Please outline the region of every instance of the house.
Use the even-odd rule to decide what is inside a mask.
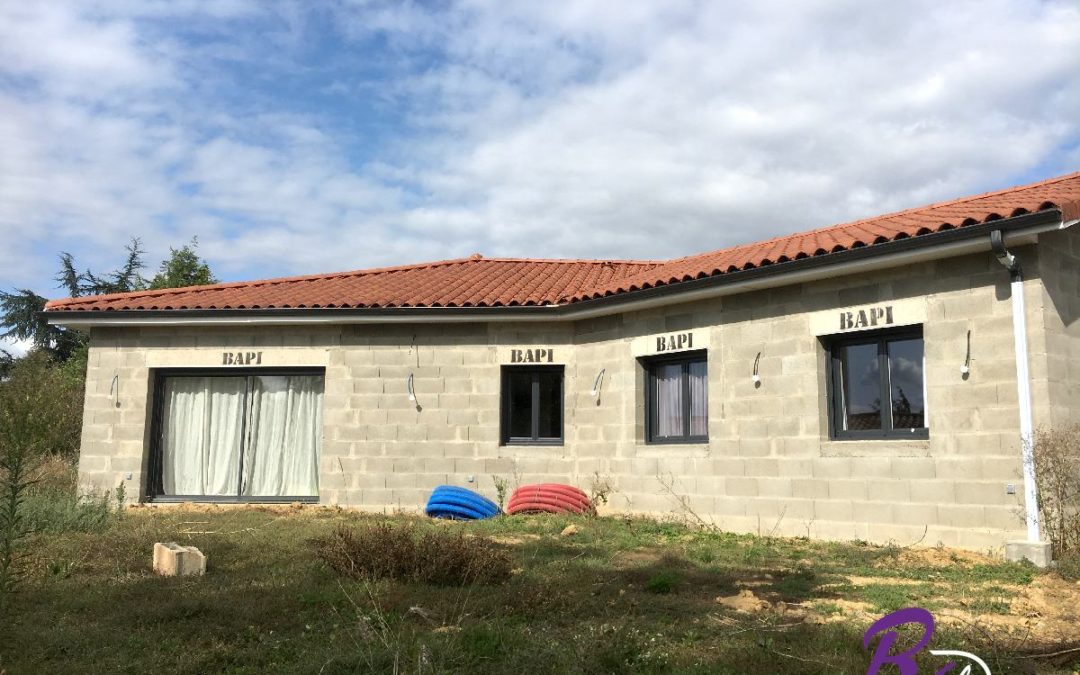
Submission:
[[[85,490],[125,489],[137,501],[314,502],[376,510],[421,508],[432,487],[448,482],[493,494],[493,475],[527,482],[610,483],[609,510],[636,513],[670,513],[679,503],[728,530],[996,549],[1016,539],[1023,557],[1042,552],[1037,514],[1023,507],[1036,491],[1028,441],[1034,429],[1076,420],[1080,409],[1080,178],[1080,174],[673,260],[544,260],[473,257],[360,271],[57,300],[46,307],[48,321],[87,331],[91,339],[79,476]]]

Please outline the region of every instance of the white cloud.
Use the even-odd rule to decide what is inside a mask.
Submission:
[[[145,3],[105,0],[91,3],[17,3],[0,10],[0,227],[8,246],[0,247],[1,283],[50,290],[56,250],[70,250],[95,269],[115,265],[127,236],[142,235],[154,258],[196,234],[219,275],[230,278],[312,272],[468,254],[644,258],[686,254],[1080,168],[1080,8],[1065,2],[854,3],[609,3],[460,2],[437,10],[411,3]]]

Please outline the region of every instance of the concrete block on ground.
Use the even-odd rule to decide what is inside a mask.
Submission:
[[[206,570],[206,557],[197,547],[180,545],[174,542],[162,543],[154,544],[153,559],[153,566],[156,573],[163,576],[173,576],[204,575]]]
[[[1017,562],[1027,559],[1040,568],[1047,568],[1051,562],[1051,542],[1031,542],[1023,540],[1006,541],[1006,560],[1013,562]]]

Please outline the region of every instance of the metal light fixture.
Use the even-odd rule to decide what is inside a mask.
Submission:
[[[408,400],[415,403],[416,399],[414,387],[414,374],[410,373],[408,377],[407,384]]]
[[[110,394],[112,394],[114,398],[114,407],[118,408],[120,407],[119,396],[119,375],[115,374],[110,387]]]
[[[606,368],[602,368],[599,372],[595,380],[591,393],[592,398],[598,397],[603,385]]]
[[[960,369],[961,374],[964,379],[968,377],[970,372],[971,350],[971,332],[970,328],[967,332],[967,337],[966,356],[963,364]]]
[[[752,381],[755,387],[760,387],[761,383],[761,379],[759,373],[759,368],[761,353],[759,350],[755,359],[753,369],[752,377]]]

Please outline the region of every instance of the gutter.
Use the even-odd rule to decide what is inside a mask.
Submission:
[[[1027,536],[1028,543],[1040,542],[1040,528],[1037,486],[1033,447],[1034,437],[1033,410],[1029,364],[1029,352],[1027,336],[1027,318],[1021,261],[1006,248],[1004,232],[995,229],[991,234],[991,245],[997,259],[1009,272],[1011,281],[1011,290],[1020,433]]]
[[[433,323],[520,322],[555,322],[580,320],[848,275],[990,250],[987,235],[994,231],[1009,232],[1013,246],[1034,243],[1038,235],[1073,225],[1076,221],[1065,223],[1059,210],[1053,209],[1031,214],[807,258],[566,304],[544,306],[407,308],[323,308],[196,310],[121,310],[107,311],[53,310],[44,313],[48,323],[78,328],[99,326],[377,324],[426,322]]]

